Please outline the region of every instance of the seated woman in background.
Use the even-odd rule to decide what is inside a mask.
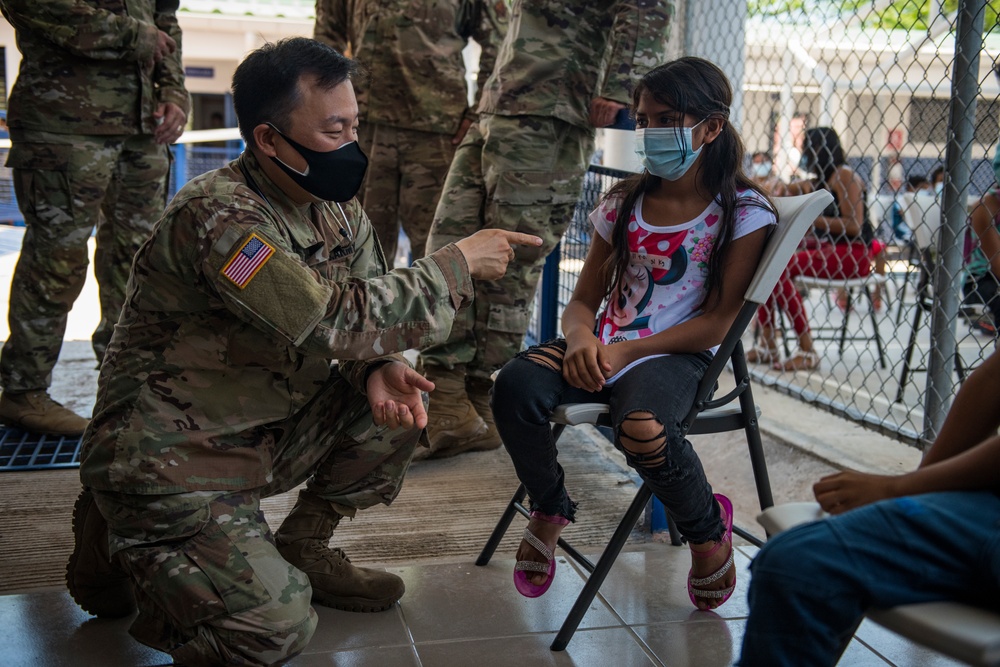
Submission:
[[[980,201],[972,211],[970,218],[970,225],[974,234],[974,242],[969,261],[966,267],[967,275],[963,288],[963,295],[967,302],[980,302],[985,305],[986,311],[980,319],[972,323],[973,331],[996,337],[996,326],[1000,317],[1000,245],[1000,193],[995,185]]]
[[[752,363],[770,363],[778,370],[811,370],[819,367],[819,357],[814,348],[803,300],[794,284],[795,277],[802,276],[836,279],[847,279],[867,276],[872,268],[871,245],[873,231],[867,220],[864,183],[854,170],[846,166],[844,152],[838,135],[832,128],[820,127],[806,130],[801,168],[816,176],[812,179],[789,183],[780,194],[788,196],[806,194],[822,188],[833,193],[834,201],[814,223],[811,231],[803,241],[802,248],[792,258],[767,303],[758,310],[757,316],[762,344],[748,352],[747,359]],[[798,349],[788,360],[781,361],[775,336],[774,323],[777,307],[788,314],[798,342]]]

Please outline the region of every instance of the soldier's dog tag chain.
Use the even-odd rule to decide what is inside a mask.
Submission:
[[[339,210],[344,223],[339,229],[340,233],[347,241],[347,246],[338,246],[331,254],[332,258],[335,259],[354,253],[354,237],[349,224],[346,214],[339,202],[334,202]],[[247,184],[273,211],[278,212],[263,192],[245,166],[241,163],[239,167],[246,180]]]

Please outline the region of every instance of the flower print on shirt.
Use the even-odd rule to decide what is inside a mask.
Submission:
[[[699,268],[703,268],[707,267],[715,242],[716,236],[708,234],[701,237],[694,236],[691,241],[695,242],[690,255],[691,260],[695,262]]]

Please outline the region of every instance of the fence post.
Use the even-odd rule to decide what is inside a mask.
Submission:
[[[173,162],[175,191],[168,194],[170,199],[179,191],[187,181],[187,152],[188,144],[184,143],[175,144],[173,151],[174,155],[174,164]]]
[[[556,337],[558,330],[558,322],[559,306],[558,301],[559,279],[559,264],[561,256],[561,244],[557,244],[553,250],[547,257],[543,269],[542,277],[539,337],[538,344]]]
[[[977,103],[979,66],[986,0],[960,0],[959,4],[952,80],[953,84],[949,113],[949,134],[946,149],[943,207],[944,214],[938,247],[942,250],[933,275],[934,301],[931,320],[931,336],[927,388],[925,395],[923,434],[925,448],[937,435],[950,405],[954,384],[953,374],[955,356],[958,352],[955,330],[959,307],[958,284],[963,262],[961,241],[967,222],[967,201],[971,180],[971,150],[975,129],[975,114]]]

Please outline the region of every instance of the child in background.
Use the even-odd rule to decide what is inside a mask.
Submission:
[[[652,69],[641,79],[633,95],[637,152],[646,170],[617,184],[590,216],[596,232],[574,293],[562,316],[565,337],[525,350],[499,372],[491,401],[498,431],[531,498],[532,515],[517,554],[514,578],[518,592],[533,598],[547,591],[555,573],[554,549],[562,528],[575,518],[576,505],[568,495],[548,421],[556,405],[567,402],[609,402],[616,446],[667,508],[690,547],[693,561],[687,588],[693,605],[710,610],[727,601],[735,586],[732,539],[732,505],[725,496],[714,494],[690,442],[679,433],[680,423],[691,407],[700,380],[743,303],[743,296],[758,265],[774,212],[765,194],[742,172],[744,147],[729,120],[732,89],[722,70],[707,60],[687,56]]]

